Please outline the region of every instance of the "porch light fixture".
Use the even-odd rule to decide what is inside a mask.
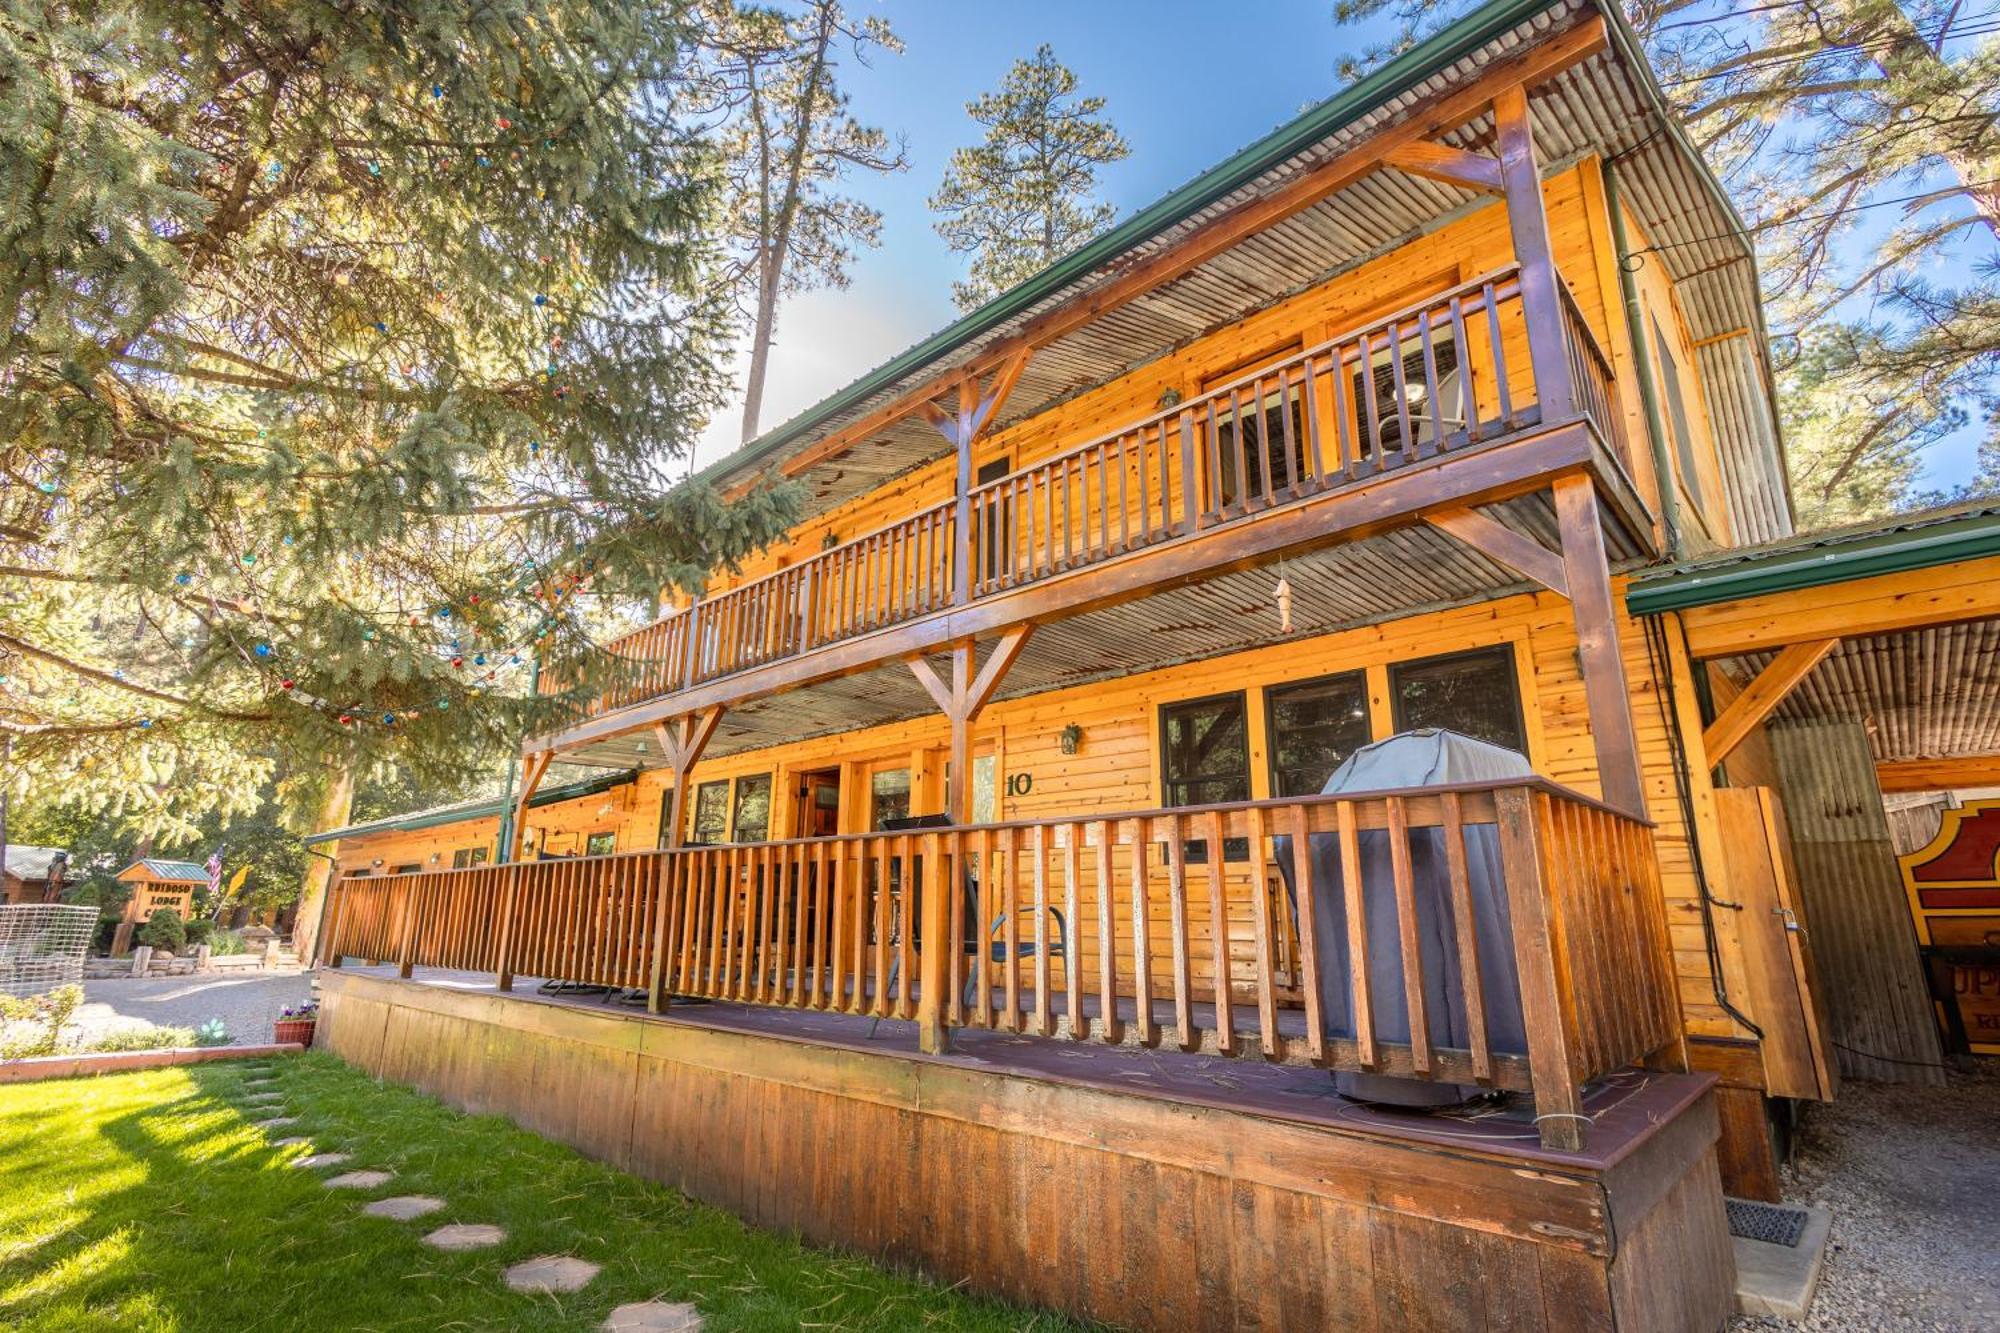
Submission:
[[[1069,723],[1059,734],[1059,749],[1063,755],[1075,755],[1079,752],[1083,734],[1081,727],[1074,723]]]
[[[1179,388],[1167,387],[1159,397],[1157,405],[1159,409],[1164,410],[1177,406],[1184,400]]]
[[[371,860],[370,865],[371,869],[380,868],[384,863],[382,858],[378,857]]]

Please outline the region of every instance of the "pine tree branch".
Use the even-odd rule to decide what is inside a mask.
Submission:
[[[0,645],[96,683],[226,720],[250,722],[262,722],[272,720],[269,713],[250,713],[216,709],[187,698],[130,681],[5,633],[0,633]]]

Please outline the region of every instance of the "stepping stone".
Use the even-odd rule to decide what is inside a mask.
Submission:
[[[488,1224],[459,1223],[443,1226],[423,1237],[425,1243],[441,1250],[458,1251],[485,1248],[500,1244],[507,1235],[501,1227]]]
[[[587,1285],[600,1270],[600,1266],[572,1256],[544,1255],[515,1264],[504,1270],[503,1277],[508,1287],[516,1291],[541,1294],[574,1292]]]
[[[288,1147],[311,1144],[311,1139],[307,1136],[292,1136],[274,1140],[271,1145],[275,1147]]]
[[[256,1122],[255,1127],[264,1130],[278,1128],[297,1123],[297,1118],[290,1116],[280,1116]]]
[[[446,1205],[442,1199],[425,1196],[399,1196],[373,1201],[362,1209],[365,1215],[401,1220],[412,1220],[442,1209]]]
[[[705,1324],[696,1306],[690,1303],[646,1302],[622,1305],[614,1309],[600,1327],[607,1333],[700,1333]]]
[[[381,1170],[360,1170],[346,1173],[326,1179],[323,1183],[327,1189],[372,1189],[385,1183],[392,1178],[392,1172]]]
[[[350,1155],[342,1152],[324,1152],[296,1159],[289,1164],[296,1168],[317,1168],[338,1165],[350,1161]]]

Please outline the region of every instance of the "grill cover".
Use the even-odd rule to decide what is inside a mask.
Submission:
[[[1398,735],[1356,750],[1328,779],[1322,794],[1351,794],[1534,777],[1523,755],[1446,729],[1424,729]],[[1408,831],[1430,1040],[1433,1047],[1469,1048],[1470,1041],[1442,828]],[[1496,827],[1489,824],[1464,825],[1466,859],[1489,1040],[1495,1053],[1527,1053]],[[1362,830],[1358,839],[1369,957],[1368,986],[1378,1041],[1407,1043],[1410,1031],[1387,830]],[[1345,896],[1336,834],[1313,834],[1309,837],[1316,947],[1323,1030],[1328,1037],[1354,1038]],[[1343,1071],[1334,1074],[1339,1092],[1359,1100],[1415,1107],[1453,1105],[1483,1093],[1481,1087]],[[1301,930],[1289,835],[1273,839],[1296,927]]]

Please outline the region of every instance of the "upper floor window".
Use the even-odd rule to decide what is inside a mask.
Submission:
[[[1656,313],[1649,313],[1649,317],[1661,390],[1666,403],[1670,431],[1673,437],[1680,483],[1693,503],[1698,516],[1704,515],[1706,506],[1698,469],[1694,442],[1678,364],[1672,350],[1672,344]]]
[[[1526,754],[1526,739],[1513,651],[1506,645],[1395,664],[1390,667],[1390,685],[1395,727],[1399,732],[1432,727],[1448,729]]]
[[[1270,688],[1266,693],[1272,794],[1276,797],[1318,795],[1335,769],[1352,753],[1372,739],[1365,672],[1355,671]]]
[[[733,818],[733,840],[740,843],[765,841],[769,835],[772,789],[772,776],[766,773],[740,777],[736,780]]]

